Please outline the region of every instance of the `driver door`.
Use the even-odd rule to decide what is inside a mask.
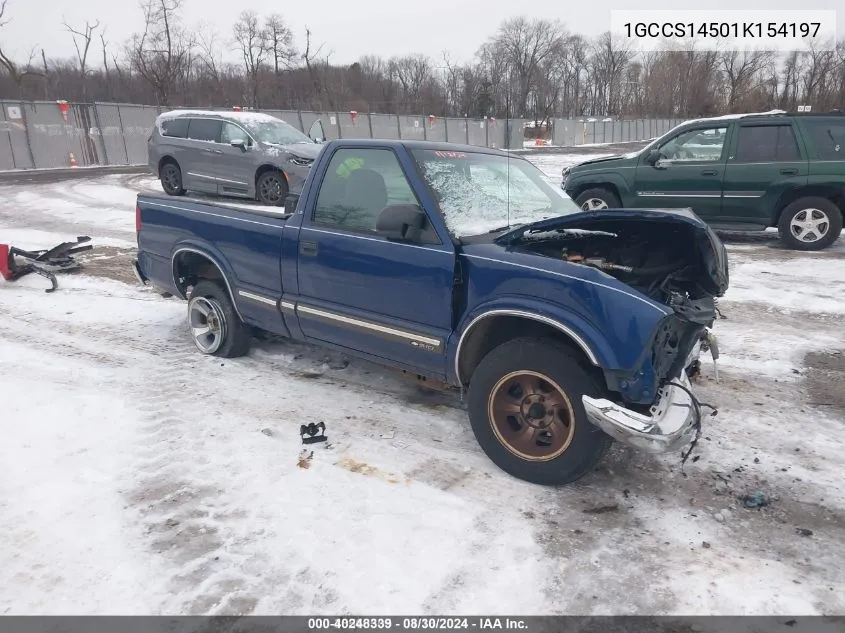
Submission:
[[[412,166],[407,155],[405,166],[391,148],[345,147],[334,151],[312,207],[306,210],[298,244],[297,273],[299,292],[296,310],[301,330],[308,340],[324,342],[377,357],[430,376],[445,377],[445,345],[452,328],[452,301],[456,250],[451,242],[441,239],[429,224],[420,243],[392,242],[376,231],[378,217],[385,206],[399,204],[421,205],[406,173]],[[431,218],[432,209],[423,209]]]
[[[648,151],[641,156],[636,169],[635,184],[635,208],[690,208],[705,221],[716,219],[720,215],[722,203],[722,185],[725,173],[728,135],[731,128],[728,123],[716,124],[711,123],[682,131],[658,146],[659,158],[653,165],[648,159]]]

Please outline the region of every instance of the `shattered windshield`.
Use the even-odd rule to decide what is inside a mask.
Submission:
[[[290,125],[280,120],[278,121],[251,121],[247,123],[248,129],[257,141],[262,142],[281,145],[299,143],[312,143],[310,139]]]
[[[497,231],[549,218],[581,212],[580,208],[540,170],[526,160],[478,152],[464,152],[429,150],[412,150],[413,154],[429,186],[436,197],[448,229],[457,238]]]

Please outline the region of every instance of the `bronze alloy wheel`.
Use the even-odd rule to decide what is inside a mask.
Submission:
[[[488,402],[488,418],[494,434],[500,443],[512,454],[526,461],[541,462],[552,460],[564,453],[571,444],[575,428],[575,416],[571,403],[564,390],[550,378],[538,372],[522,370],[509,373],[501,378],[490,391]]]

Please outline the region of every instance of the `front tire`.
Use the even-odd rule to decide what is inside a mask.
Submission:
[[[168,161],[161,167],[159,175],[163,190],[169,195],[174,196],[180,196],[185,194],[186,190],[183,185],[181,170],[177,163],[172,161]]]
[[[192,290],[188,304],[188,323],[193,341],[198,350],[204,354],[227,358],[234,358],[247,354],[251,344],[251,331],[241,320],[236,311],[228,292],[221,284],[208,280],[202,280]]]
[[[843,218],[839,207],[831,201],[821,197],[806,197],[799,199],[785,207],[781,214],[778,226],[779,237],[788,248],[805,251],[817,251],[828,247],[840,236],[843,226]]]
[[[258,179],[256,183],[256,199],[263,205],[280,207],[284,206],[288,193],[288,184],[286,179],[280,171],[266,171]]]
[[[595,467],[612,444],[612,439],[588,421],[581,398],[583,394],[598,397],[604,393],[597,382],[577,360],[570,349],[554,339],[521,338],[504,343],[487,354],[473,373],[468,391],[468,406],[470,422],[478,443],[487,455],[500,469],[519,479],[540,485],[564,485],[578,480]]]
[[[621,202],[617,195],[605,188],[592,188],[586,190],[576,197],[575,202],[582,210],[589,211],[597,211],[605,209],[612,209],[621,208]]]

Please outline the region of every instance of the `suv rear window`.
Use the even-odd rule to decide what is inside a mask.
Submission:
[[[820,160],[845,160],[845,121],[808,120],[804,122],[811,138],[819,153]]]
[[[186,138],[188,130],[188,119],[182,118],[176,118],[174,119],[166,119],[161,124],[162,135],[167,137]]]
[[[188,137],[194,140],[211,141],[215,142],[219,140],[222,126],[221,121],[213,119],[203,119],[190,119],[190,124],[188,130]]]
[[[738,144],[735,160],[741,162],[776,162],[798,160],[800,155],[795,135],[791,125],[760,125],[756,126],[744,125],[739,128]]]

